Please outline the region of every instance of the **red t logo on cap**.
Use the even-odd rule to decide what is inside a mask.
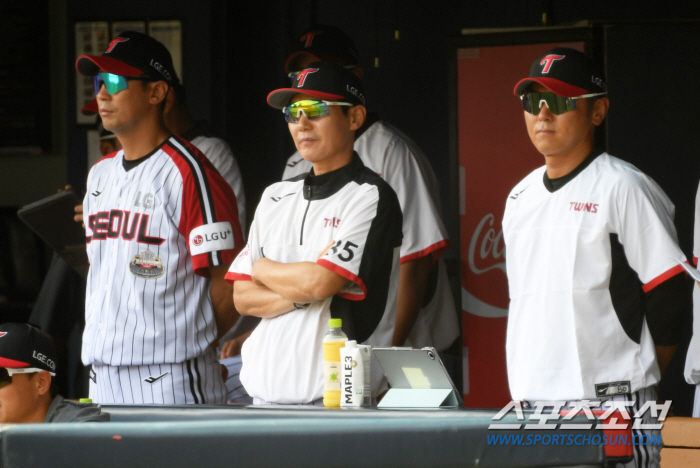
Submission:
[[[562,55],[547,55],[541,60],[540,65],[544,65],[542,72],[544,74],[548,73],[554,61],[563,59],[566,56]]]
[[[317,72],[319,69],[315,68],[317,69],[307,69],[300,72],[299,73],[297,77],[298,82],[298,87],[303,87],[305,80],[307,75],[311,73]]]
[[[128,41],[130,39],[128,38],[123,38],[119,37],[114,39],[109,43],[109,45],[107,49],[106,49],[105,53],[110,53],[115,46],[119,43]]]
[[[324,33],[322,32],[324,31],[315,31],[311,32],[308,32],[304,34],[300,37],[300,41],[305,41],[305,43],[304,47],[307,48],[311,46],[315,35]]]

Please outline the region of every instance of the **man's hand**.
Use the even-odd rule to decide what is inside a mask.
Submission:
[[[665,346],[661,346],[657,345],[655,347],[657,359],[662,376],[672,359],[678,345]]]
[[[83,230],[85,227],[83,217],[83,208],[82,204],[79,204],[74,207],[75,216],[74,214],[74,221],[82,224]],[[66,190],[71,190],[73,187],[69,184],[67,184],[63,189],[59,188],[56,193],[60,193]]]
[[[79,204],[74,207],[75,216],[74,214],[74,221],[82,224],[82,227],[85,228],[85,226],[83,220],[83,204]]]
[[[234,282],[233,291],[233,298],[236,308],[241,315],[253,316],[263,318],[273,318],[286,313],[293,311],[294,307],[292,301],[279,295],[263,285],[250,281],[239,280]]]
[[[224,359],[230,357],[236,356],[241,354],[242,345],[252,333],[252,330],[224,343],[221,349],[220,355],[220,359]]]

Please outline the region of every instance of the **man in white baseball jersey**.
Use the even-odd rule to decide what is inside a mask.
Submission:
[[[411,139],[373,113],[369,113],[363,125],[355,134],[354,149],[367,167],[382,177],[396,191],[403,213],[403,241],[401,249],[400,279],[397,310],[388,310],[385,320],[392,323],[392,327],[382,327],[386,331],[373,336],[372,345],[421,347],[433,346],[440,351],[446,350],[459,335],[458,319],[444,261],[439,257],[450,245],[440,214],[439,189],[437,179],[425,155]],[[342,30],[332,26],[319,24],[309,28],[300,35],[296,50],[287,59],[285,70],[292,79],[310,63],[318,60],[338,63],[362,79],[363,71],[358,65],[356,46]],[[313,165],[297,152],[289,158],[282,179],[286,180],[308,172]]]
[[[215,404],[225,402],[225,386],[212,344],[237,320],[230,286],[224,279],[225,272],[243,243],[233,191],[201,152],[181,138],[171,135],[163,121],[164,102],[174,76],[171,55],[161,43],[141,33],[124,32],[110,43],[102,56],[79,56],[75,66],[82,75],[94,77],[99,112],[105,128],[114,132],[124,148],[100,160],[89,172],[84,209],[90,267],[86,297],[86,325],[83,338],[82,360],[92,366],[90,397],[99,403],[174,404],[199,403]]]
[[[679,320],[683,311],[684,276],[675,259],[683,259],[672,221],[674,206],[658,185],[634,166],[594,148],[594,133],[607,114],[609,103],[603,70],[580,51],[557,47],[533,61],[529,76],[518,83],[513,91],[522,101],[528,134],[537,150],[544,155],[546,164],[523,179],[508,196],[503,222],[510,301],[506,346],[509,384],[513,400],[534,401],[628,401],[634,402],[633,414],[647,401],[656,401],[654,387],[660,380],[660,369],[669,361],[680,338]],[[658,466],[660,445],[637,445],[631,466]],[[644,423],[654,421],[647,410]]]
[[[693,288],[693,334],[688,349],[685,363],[684,376],[688,383],[696,386],[692,416],[695,418],[700,418],[700,283],[697,282]],[[700,255],[700,184],[696,195],[695,210],[694,233],[693,258],[693,263],[697,268]]]
[[[362,84],[356,76],[334,63],[316,62],[299,74],[291,87],[273,91],[267,98],[271,106],[283,110],[296,146],[313,167],[309,173],[272,185],[265,190],[251,226],[247,246],[238,255],[226,277],[234,282],[234,301],[241,314],[261,317],[262,321],[243,345],[241,381],[256,404],[319,404],[324,391],[322,342],[330,318],[342,318],[343,328],[349,339],[365,342],[377,329],[387,306],[395,307],[399,267],[399,250],[401,243],[401,211],[396,195],[389,185],[364,165],[353,149],[354,133],[362,126],[366,114]]]

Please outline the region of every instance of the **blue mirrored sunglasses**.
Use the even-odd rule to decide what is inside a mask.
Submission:
[[[132,80],[136,80],[150,82],[155,80],[148,77],[127,77],[105,72],[98,72],[93,78],[94,88],[95,94],[98,94],[102,85],[104,84],[107,92],[109,95],[113,95],[120,91],[125,90],[128,86],[128,81]]]

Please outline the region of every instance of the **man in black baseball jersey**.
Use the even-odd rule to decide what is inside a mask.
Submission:
[[[610,105],[602,68],[581,52],[567,48],[555,48],[533,61],[529,76],[518,83],[513,93],[521,99],[527,130],[536,149],[544,155],[545,165],[532,172],[513,189],[507,200],[503,222],[510,301],[506,344],[509,386],[513,400],[574,402],[582,400],[602,402],[602,406],[631,402],[627,410],[634,415],[647,402],[656,402],[655,387],[679,340],[685,293],[683,270],[674,259],[683,259],[672,222],[674,206],[658,185],[635,167],[594,147],[595,128],[602,124]],[[661,445],[635,445],[635,458],[629,466],[658,467]],[[648,434],[660,440],[660,432],[653,427],[634,427],[633,436]],[[647,410],[639,424],[657,425],[656,415]]]
[[[397,197],[389,185],[365,166],[353,148],[355,131],[362,126],[366,115],[364,90],[358,78],[337,64],[318,61],[299,73],[292,86],[274,91],[267,97],[270,106],[283,110],[297,149],[313,165],[310,172],[267,188],[256,211],[247,245],[236,258],[226,278],[234,282],[234,301],[241,314],[262,317],[261,322],[243,346],[241,381],[256,404],[319,404],[324,391],[322,342],[330,318],[343,318],[343,329],[350,339],[365,342],[379,325],[386,307],[396,303],[402,216]]]

